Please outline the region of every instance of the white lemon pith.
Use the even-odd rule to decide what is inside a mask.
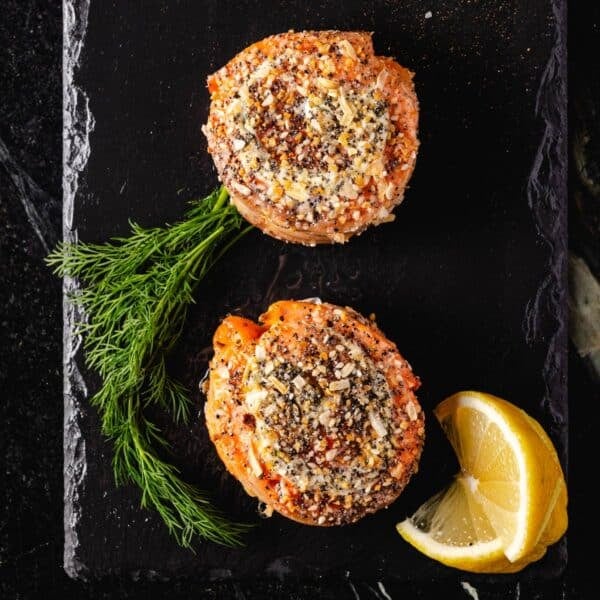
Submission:
[[[440,403],[434,412],[457,455],[461,470],[449,487],[426,502],[410,517],[397,526],[400,535],[423,553],[447,565],[468,571],[496,573],[517,571],[544,555],[547,546],[557,541],[565,532],[567,525],[567,492],[563,474],[554,446],[540,425],[523,411],[505,400],[478,392],[460,392]]]

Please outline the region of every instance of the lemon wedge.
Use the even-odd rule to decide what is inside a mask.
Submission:
[[[555,448],[540,424],[513,404],[491,395],[467,390],[454,395],[440,403],[434,412],[456,453],[461,470],[449,487],[426,502],[410,517],[396,527],[403,538],[423,553],[449,566],[469,571],[495,573],[518,571],[544,554],[547,547],[563,535],[567,526],[567,492],[564,478]]]

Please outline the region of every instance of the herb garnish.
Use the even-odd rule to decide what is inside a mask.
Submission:
[[[186,389],[167,374],[165,359],[182,329],[194,288],[216,262],[250,227],[242,228],[244,222],[234,206],[228,203],[228,192],[222,187],[194,205],[182,222],[162,228],[144,228],[132,223],[132,235],[105,244],[63,243],[48,256],[47,262],[60,275],[80,279],[83,285],[70,300],[83,308],[88,319],[77,328],[84,336],[87,366],[98,372],[102,379],[102,386],[91,400],[100,412],[103,433],[114,441],[113,468],[117,484],[135,482],[142,490],[141,506],[156,509],[180,545],[190,548],[195,535],[230,546],[240,545],[240,536],[249,526],[230,521],[211,505],[206,494],[181,479],[175,466],[162,459],[155,449],[169,446],[158,427],[144,415],[145,406],[156,405],[166,410],[179,422],[189,418],[189,400]]]

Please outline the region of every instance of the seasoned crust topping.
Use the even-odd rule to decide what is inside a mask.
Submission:
[[[212,103],[208,122],[204,129],[221,178],[236,201],[246,208],[258,211],[255,220],[274,218],[280,226],[316,234],[315,242],[324,241],[318,237],[325,234],[329,241],[343,241],[369,224],[391,220],[390,210],[402,199],[404,188],[416,158],[416,103],[410,73],[391,60],[374,56],[370,35],[365,33],[303,32],[273,36],[246,49],[208,80]],[[243,214],[253,221],[248,209]]]
[[[337,500],[356,508],[364,501],[370,502],[369,492],[394,483],[387,469],[396,452],[393,442],[395,434],[385,425],[392,420],[395,411],[390,390],[384,376],[360,347],[326,328],[321,339],[296,337],[295,341],[300,345],[306,344],[302,360],[295,359],[293,347],[282,348],[276,333],[265,334],[260,343],[265,345],[267,359],[258,364],[249,364],[249,391],[244,399],[254,419],[258,439],[271,441],[263,446],[262,459],[271,464],[274,472],[292,483],[301,493],[303,503],[314,511],[321,510],[321,504]],[[335,514],[325,513],[325,519],[335,520]],[[315,495],[320,496],[321,502],[315,502]]]
[[[418,386],[418,381],[393,344],[384,338],[374,325],[350,309],[300,302],[281,302],[272,306],[263,318],[265,326],[244,342],[238,336],[235,357],[218,349],[211,365],[209,403],[219,398],[219,424],[209,424],[209,431],[228,467],[246,486],[247,491],[291,518],[320,525],[332,525],[352,522],[394,501],[417,468],[424,433],[422,412],[413,392]],[[230,466],[235,455],[234,447],[246,455],[239,472]],[[237,440],[229,449],[219,447],[220,440],[229,440],[231,435]],[[207,407],[207,423],[215,407]],[[222,339],[218,331],[214,340]],[[231,411],[227,417],[227,403]]]

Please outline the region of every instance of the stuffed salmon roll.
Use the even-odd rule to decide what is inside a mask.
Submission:
[[[214,334],[214,357],[210,364],[205,412],[209,434],[227,470],[242,483],[247,493],[265,503],[268,512],[276,511],[285,517],[310,525],[328,526],[348,524],[388,506],[397,498],[418,468],[424,437],[424,417],[415,393],[420,384],[408,363],[374,323],[349,308],[309,301],[281,301],[272,305],[257,323],[237,316],[226,317]]]
[[[208,121],[203,129],[220,178],[241,214],[265,233],[282,240],[310,245],[346,241],[369,226],[394,220],[393,210],[403,199],[406,187],[414,168],[417,154],[418,105],[411,72],[392,59],[375,55],[370,32],[306,31],[271,36],[246,48],[207,80],[211,101]]]

